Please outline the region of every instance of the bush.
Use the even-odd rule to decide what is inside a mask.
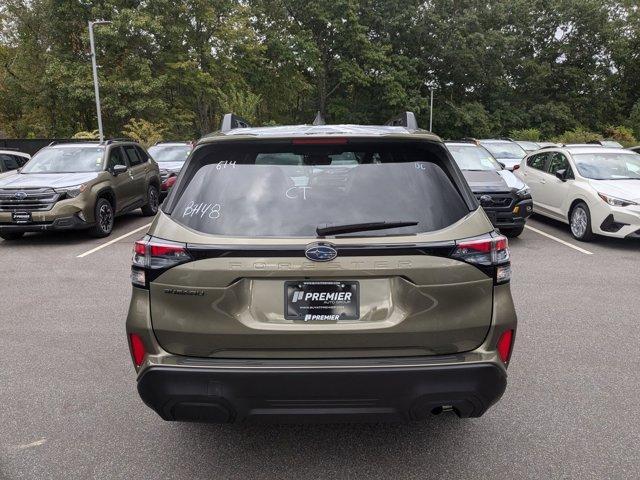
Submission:
[[[80,131],[76,133],[72,136],[72,139],[95,140],[99,139],[99,132],[98,130],[95,130],[91,131]]]
[[[530,128],[528,129],[524,129],[512,130],[509,135],[512,138],[516,140],[531,141],[536,142],[541,140],[541,132],[536,128]]]
[[[637,145],[637,141],[634,135],[633,130],[627,127],[623,126],[611,126],[606,128],[604,133],[606,138],[614,140],[622,144],[623,146],[628,147]]]
[[[589,131],[581,127],[577,127],[572,130],[566,131],[562,134],[552,139],[553,142],[560,143],[587,143],[590,141],[598,140],[602,140],[603,136],[597,133]]]
[[[161,124],[155,124],[143,119],[130,119],[128,123],[124,126],[122,133],[126,136],[146,147],[153,145],[158,142],[163,140],[164,133],[166,132],[166,127]]]

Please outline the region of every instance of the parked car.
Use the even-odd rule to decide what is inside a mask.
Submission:
[[[0,151],[0,175],[20,168],[32,157],[28,154],[12,149],[1,148]]]
[[[470,142],[451,142],[447,141],[446,145],[461,170],[471,189],[494,226],[499,229],[506,237],[517,237],[522,233],[526,220],[532,214],[533,204],[528,186],[511,172],[503,168],[491,154],[483,147]]]
[[[535,151],[540,149],[541,147],[537,142],[529,141],[518,140],[514,140],[514,142],[520,146],[527,153]]]
[[[25,232],[34,231],[85,229],[92,235],[98,237],[108,236],[112,230],[115,216],[141,207],[143,215],[155,215],[158,209],[160,180],[157,165],[142,147],[133,142],[125,141],[107,141],[103,143],[92,142],[59,144],[40,149],[18,172],[0,178],[0,236],[6,240],[19,239]]]
[[[491,153],[495,159],[505,166],[505,168],[511,171],[517,168],[522,160],[527,154],[521,146],[511,140],[501,139],[483,139],[478,142]]]
[[[570,147],[552,148],[529,155],[523,162],[520,169],[516,172],[530,187],[534,203],[534,212],[569,224],[572,235],[578,240],[589,241],[596,235],[624,238],[640,238],[640,155],[632,151],[621,149],[590,145]]]
[[[162,197],[166,196],[173,185],[181,169],[192,150],[193,146],[192,142],[160,142],[149,148],[149,154],[159,164],[161,181],[160,192]]]
[[[144,402],[166,420],[237,422],[249,418],[315,418],[327,421],[365,419],[418,419],[450,409],[462,417],[480,416],[502,396],[517,323],[509,286],[510,269],[507,239],[495,232],[440,138],[418,128],[410,112],[384,126],[315,125],[250,128],[244,120],[227,114],[220,131],[199,141],[146,237],[135,243],[132,270],[133,291],[126,327],[139,392]]]

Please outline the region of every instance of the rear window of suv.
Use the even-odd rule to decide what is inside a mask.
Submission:
[[[404,235],[437,230],[453,224],[469,213],[469,208],[457,188],[433,154],[415,147],[373,143],[354,146],[345,145],[281,146],[209,148],[204,157],[193,159],[175,193],[180,196],[172,203],[171,218],[189,228],[207,234],[240,237],[316,237],[317,226],[377,222],[417,222],[417,225],[345,234],[357,236]]]

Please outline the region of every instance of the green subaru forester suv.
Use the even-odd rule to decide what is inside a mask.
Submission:
[[[234,115],[226,115],[220,131],[199,141],[180,173],[174,187],[146,235],[134,247],[132,271],[133,290],[126,327],[140,397],[165,420],[231,422],[250,420],[416,420],[448,410],[462,417],[479,417],[503,395],[517,322],[509,284],[511,274],[507,238],[496,233],[440,138],[418,128],[410,111],[384,126],[324,125],[253,128]]]
[[[94,237],[106,237],[112,233],[115,217],[139,208],[146,217],[157,214],[160,196],[160,179],[158,166],[142,147],[133,141],[121,140],[108,140],[104,142],[87,142],[52,144],[40,150],[20,170],[0,176],[0,238],[7,240],[17,240],[27,232],[84,230]]]

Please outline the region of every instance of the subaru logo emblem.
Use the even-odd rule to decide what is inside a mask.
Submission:
[[[27,197],[27,193],[25,192],[18,192],[13,195],[14,199],[19,200],[23,200]]]
[[[492,204],[494,203],[492,197],[489,195],[484,195],[480,196],[480,202],[482,206],[494,205]]]
[[[337,257],[337,253],[336,249],[332,246],[328,244],[324,243],[315,243],[306,247],[305,256],[310,260],[318,262],[325,262],[333,260]]]

